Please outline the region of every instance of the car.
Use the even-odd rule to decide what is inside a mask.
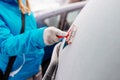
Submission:
[[[90,0],[82,10],[76,19],[70,27],[75,26],[77,27],[77,31],[73,41],[72,44],[67,45],[65,48],[60,51],[59,56],[58,68],[56,74],[56,76],[54,80],[120,80],[120,9],[118,9],[120,6],[120,0]]]
[[[49,66],[43,78],[43,80],[90,80],[120,80],[120,18],[119,13],[120,15],[120,9],[118,9],[120,6],[120,0],[93,0],[89,1],[79,14],[73,23],[68,31],[69,36],[63,40],[62,45],[61,43],[59,54],[57,52],[57,55],[53,53],[53,55]],[[72,43],[67,45],[65,44],[72,40]],[[56,45],[54,49],[58,49]]]
[[[34,14],[34,15],[36,19],[38,28],[40,28],[45,26],[49,27],[47,26],[54,26],[62,30],[67,31],[69,28],[71,24],[72,24],[76,17],[80,12],[87,2],[88,1],[84,1],[76,3],[66,5],[62,7],[52,10],[44,12],[39,11],[35,11]],[[42,64],[43,68],[42,72],[43,70],[43,76],[48,66],[50,59],[53,49],[56,44],[53,44],[55,45],[45,47],[44,50],[45,50],[45,54],[43,59],[43,63]]]

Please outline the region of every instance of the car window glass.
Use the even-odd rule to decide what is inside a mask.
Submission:
[[[71,25],[77,16],[79,14],[80,10],[76,10],[76,11],[69,12],[67,16],[67,21],[69,25]]]
[[[47,26],[53,26],[58,27],[58,26],[60,19],[60,15],[56,15],[58,16],[55,16],[45,19],[44,22]]]

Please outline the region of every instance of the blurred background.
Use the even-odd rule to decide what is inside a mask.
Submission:
[[[65,5],[77,2],[84,1],[86,0],[28,0],[30,1],[31,9],[33,12],[36,11],[40,10],[38,11],[44,11],[58,8]]]

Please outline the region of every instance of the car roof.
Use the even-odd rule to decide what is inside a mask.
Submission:
[[[71,4],[65,5],[56,9],[42,12],[40,11],[38,11],[34,12],[34,14],[36,17],[37,19],[38,15],[40,19],[46,18],[57,14],[62,13],[69,11],[71,11],[77,9],[82,9],[87,2],[88,1],[81,1],[83,2],[79,2]]]
[[[74,25],[76,25],[78,29],[77,30],[76,36],[75,36],[73,41],[72,44],[66,46],[59,54],[59,60],[58,69],[55,80],[120,80],[120,9],[118,9],[120,6],[120,0],[90,0],[84,8],[80,13],[73,24]]]

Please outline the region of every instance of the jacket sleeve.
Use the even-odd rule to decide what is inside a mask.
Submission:
[[[45,45],[43,38],[43,35],[45,27],[44,28],[36,29],[29,31],[27,31],[22,34],[16,35],[17,36],[12,35],[9,29],[1,19],[0,20],[0,52],[1,54],[5,54],[9,56],[15,56],[13,55],[24,54],[22,53],[26,54],[30,52],[34,52],[35,50],[43,48]]]

